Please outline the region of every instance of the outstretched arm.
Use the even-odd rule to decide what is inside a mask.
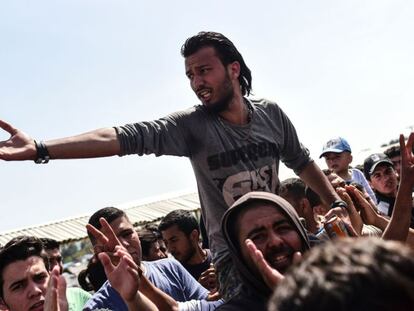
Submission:
[[[98,157],[103,157],[117,155],[120,153],[120,145],[114,128],[103,128],[75,136],[46,141],[44,142],[48,150],[51,159],[91,158]],[[33,139],[25,133],[9,124],[4,121],[0,120],[0,127],[11,135],[9,139],[0,142],[0,159],[8,161],[19,160],[35,160],[37,155],[35,144]]]

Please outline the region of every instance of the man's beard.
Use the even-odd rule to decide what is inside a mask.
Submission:
[[[181,258],[182,263],[187,264],[188,261],[194,256],[196,252],[196,248],[191,244],[191,241],[189,241],[189,245],[188,252],[185,254],[182,255],[186,255]]]
[[[220,97],[216,102],[205,105],[208,111],[209,111],[213,113],[218,114],[228,109],[229,106],[234,96],[234,89],[229,76],[226,72],[226,74],[223,83],[219,90],[218,90]]]

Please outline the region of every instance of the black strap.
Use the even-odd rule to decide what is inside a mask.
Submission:
[[[33,161],[37,164],[45,164],[49,162],[50,156],[46,146],[43,141],[39,141],[34,140],[35,146],[36,146],[37,156],[35,160]]]

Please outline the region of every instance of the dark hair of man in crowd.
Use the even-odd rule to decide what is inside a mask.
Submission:
[[[60,248],[60,243],[56,240],[49,238],[41,238],[40,240],[42,241],[45,250],[52,250],[58,248]]]
[[[78,281],[81,288],[87,291],[98,291],[106,281],[107,277],[103,266],[99,259],[94,255],[89,261],[86,269],[79,272],[78,277]]]
[[[223,34],[215,32],[199,32],[198,34],[187,39],[181,49],[181,53],[184,58],[188,57],[205,47],[213,47],[215,50],[217,55],[224,66],[226,66],[236,61],[240,64],[240,71],[239,82],[241,87],[242,95],[250,95],[252,88],[252,78],[251,71],[246,65],[242,56],[232,42],[226,37]]]
[[[152,227],[145,227],[137,232],[140,240],[142,252],[142,255],[146,257],[150,255],[149,254],[152,244],[162,239],[162,236],[160,232],[156,228]]]
[[[285,280],[279,284],[269,304],[269,311],[300,311],[315,310],[324,311],[333,310],[346,311],[350,310],[357,311],[375,310],[388,311],[398,310],[403,311],[414,310],[414,251],[399,242],[387,241],[377,238],[349,238],[330,242],[314,248],[304,256],[303,260],[287,274]]]
[[[92,215],[89,219],[88,223],[95,227],[95,228],[99,229],[101,228],[100,219],[101,218],[103,218],[109,223],[120,217],[127,217],[126,213],[122,210],[114,207],[106,207],[99,210]],[[88,231],[88,236],[92,244],[95,244],[96,241],[92,234],[91,235]]]
[[[6,267],[14,262],[21,260],[25,260],[30,257],[35,256],[42,258],[46,268],[48,271],[49,265],[47,256],[44,250],[42,241],[38,238],[31,236],[20,236],[12,239],[1,249],[0,254],[0,298],[4,299],[3,298],[3,272]]]
[[[394,146],[390,147],[384,151],[384,153],[388,158],[392,158],[395,157],[400,156],[401,152],[400,154],[400,148],[397,144],[397,146]]]
[[[297,178],[289,178],[284,180],[280,183],[279,190],[279,195],[284,198],[289,198],[294,201],[297,202],[306,197],[305,193],[306,185],[301,179]]]
[[[199,233],[200,231],[198,222],[194,215],[188,210],[179,209],[171,212],[166,215],[161,221],[158,227],[159,231],[165,230],[175,225],[179,228],[179,230],[183,232],[188,235],[194,230],[198,230]]]

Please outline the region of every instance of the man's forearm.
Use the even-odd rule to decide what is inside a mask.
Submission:
[[[174,311],[178,311],[178,303],[171,297],[159,289],[153,284],[144,276],[141,277],[140,291],[157,306],[160,310],[167,311],[167,310]]]
[[[120,154],[120,145],[114,128],[103,128],[75,136],[46,141],[45,144],[48,150],[51,159],[63,159],[86,158],[104,157],[116,155]]]
[[[408,185],[402,181],[399,187],[395,203],[393,212],[390,220],[383,234],[383,239],[389,239],[401,241],[406,242],[410,225],[412,205],[411,189],[412,191],[411,185]]]
[[[142,294],[138,291],[137,294],[133,300],[129,301],[125,301],[127,305],[129,311],[157,311],[159,310],[155,304],[144,295]]]
[[[308,163],[299,176],[309,187],[319,195],[324,203],[329,205],[335,201],[340,199],[332,186],[327,178],[323,173],[316,163],[312,161],[312,162]]]

